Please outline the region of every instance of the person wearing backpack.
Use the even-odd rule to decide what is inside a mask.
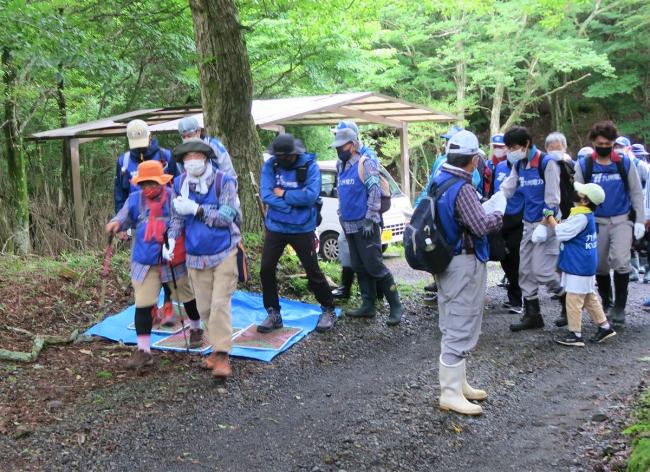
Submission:
[[[336,321],[334,302],[331,290],[325,276],[319,266],[315,244],[316,238],[315,231],[319,211],[318,206],[321,188],[321,174],[314,155],[307,153],[302,143],[290,134],[280,134],[273,141],[271,148],[272,157],[265,162],[262,168],[260,179],[260,192],[262,200],[268,207],[265,219],[266,230],[261,260],[260,274],[264,306],[268,314],[266,318],[257,328],[257,332],[266,333],[283,327],[283,323],[278,295],[277,274],[277,266],[286,246],[290,245],[295,251],[307,275],[309,288],[314,294],[322,309],[316,328],[317,332],[325,332],[334,328]]]
[[[556,268],[559,251],[559,243],[553,235],[546,237],[545,230],[543,239],[533,237],[547,228],[537,229],[546,215],[550,214],[560,218],[561,188],[561,172],[557,157],[543,154],[533,143],[531,134],[526,128],[517,126],[510,129],[504,134],[504,141],[507,147],[507,159],[512,165],[511,171],[500,187],[506,198],[512,199],[519,190],[524,199],[522,240],[519,249],[520,264],[519,269],[519,282],[524,300],[524,313],[519,323],[510,324],[510,330],[514,332],[530,329],[538,329],[544,326],[538,295],[539,286],[544,284],[550,293],[562,297],[564,294]],[[562,323],[566,320],[564,299],[561,298],[563,314],[558,321]]]
[[[131,192],[126,202],[116,215],[106,226],[106,232],[114,234],[129,228],[135,229],[131,260],[131,280],[135,296],[135,312],[134,317],[137,340],[137,348],[126,363],[126,368],[138,370],[154,363],[150,349],[152,328],[162,283],[172,282],[172,269],[176,280],[175,296],[178,302],[182,302],[190,321],[189,340],[189,347],[200,347],[202,343],[203,331],[200,327],[200,317],[195,298],[188,279],[182,242],[176,250],[176,257],[166,250],[163,243],[173,215],[172,204],[172,190],[168,185],[173,176],[163,173],[163,166],[159,161],[149,160],[140,164],[137,169],[138,173],[132,180],[133,184],[138,185],[139,190]],[[168,259],[172,264],[165,264],[162,259]]]
[[[174,156],[177,162],[182,162],[184,173],[174,178],[174,192],[176,196],[173,201],[175,213],[169,229],[169,250],[172,254],[180,235],[185,236],[186,262],[194,291],[200,316],[206,328],[208,340],[212,347],[212,353],[203,361],[203,367],[211,370],[214,377],[221,378],[229,377],[232,373],[229,358],[232,341],[231,301],[238,282],[238,246],[241,240],[241,233],[235,219],[239,213],[236,180],[213,167],[210,162],[213,152],[212,148],[201,140],[191,139],[175,147]]]
[[[522,293],[519,284],[519,249],[521,242],[523,230],[523,220],[524,198],[520,189],[508,200],[503,219],[503,225],[500,233],[491,235],[491,238],[500,238],[504,254],[500,262],[508,283],[506,287],[508,300],[502,305],[512,314],[522,314]],[[506,158],[506,149],[503,134],[496,134],[491,139],[491,144],[493,148],[493,155],[488,164],[491,169],[491,184],[486,195],[491,196],[500,190],[501,185],[511,172],[512,165]]]
[[[114,184],[114,202],[116,214],[123,207],[131,192],[140,190],[138,186],[134,181],[138,174],[138,166],[143,162],[152,160],[159,161],[162,165],[165,173],[173,176],[177,174],[172,163],[172,155],[169,149],[159,147],[156,139],[152,138],[150,131],[146,122],[135,118],[127,124],[126,131],[129,147],[128,151],[118,156]],[[164,303],[160,312],[163,323],[172,322],[174,312],[171,300],[171,291],[167,283],[163,283],[164,295]],[[121,239],[127,239],[126,235]]]
[[[451,410],[462,414],[477,415],[482,413],[482,408],[468,400],[483,400],[488,396],[485,391],[472,388],[467,382],[465,357],[476,345],[480,332],[485,300],[487,273],[486,263],[490,257],[487,234],[500,230],[502,223],[502,215],[506,208],[506,198],[498,191],[483,207],[472,183],[472,175],[480,159],[478,138],[472,133],[464,129],[452,137],[447,146],[447,161],[433,181],[432,191],[435,201],[435,211],[438,227],[449,246],[451,259],[447,267],[436,275],[438,290],[439,326],[442,333],[439,366],[440,397],[438,406],[443,410]],[[491,207],[491,212],[486,212],[486,207]]]
[[[339,201],[339,217],[348,242],[352,266],[358,278],[363,303],[359,309],[346,312],[346,316],[361,318],[371,318],[376,315],[375,306],[377,296],[376,289],[377,283],[381,284],[384,295],[390,306],[390,314],[386,324],[390,326],[399,324],[404,310],[392,274],[383,261],[380,232],[382,200],[390,199],[390,195],[382,195],[382,184],[376,160],[361,157],[358,136],[351,128],[345,128],[337,131],[332,145],[336,150],[339,160],[337,164]]]
[[[643,238],[645,231],[645,217],[643,193],[636,168],[627,156],[618,154],[613,148],[619,132],[611,121],[602,121],[594,124],[589,133],[589,138],[595,151],[592,155],[581,159],[576,167],[575,181],[582,183],[597,183],[605,190],[606,199],[594,212],[598,231],[598,265],[596,275],[596,281],[604,309],[608,312],[608,317],[613,324],[621,324],[625,323],[625,309],[627,301],[632,241]],[[614,290],[614,298],[612,307],[612,295],[611,270],[613,270]]]
[[[193,116],[181,118],[178,124],[178,131],[183,141],[190,139],[197,138],[201,140],[212,148],[214,157],[211,161],[216,168],[225,174],[234,178],[237,178],[232,162],[231,158],[227,150],[223,144],[218,138],[205,135],[204,130],[200,125],[197,119]],[[182,168],[178,170],[182,173]]]

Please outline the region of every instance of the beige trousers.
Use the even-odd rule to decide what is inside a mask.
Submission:
[[[599,299],[594,292],[585,294],[566,293],[566,306],[568,322],[568,330],[575,332],[581,332],[581,320],[583,306],[593,321],[599,326],[606,321],[606,317]]]
[[[237,259],[237,250],[235,249],[217,266],[205,269],[188,269],[196,297],[197,308],[201,318],[207,330],[208,339],[214,352],[229,352],[232,344],[231,298],[237,287],[238,278]]]
[[[134,289],[135,301],[136,308],[142,308],[157,305],[162,284],[160,277],[160,270],[158,266],[151,266],[142,282],[132,280],[132,285]],[[190,285],[188,276],[185,276],[177,280],[178,291],[174,290],[173,283],[169,282],[168,285],[172,292],[172,298],[176,301],[183,303],[189,302],[194,298],[194,294]]]

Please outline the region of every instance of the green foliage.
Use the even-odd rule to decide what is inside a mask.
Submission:
[[[644,472],[650,470],[650,391],[646,390],[642,396],[638,407],[635,413],[635,416],[638,422],[626,429],[624,433],[633,437],[633,449],[629,459],[627,472]]]

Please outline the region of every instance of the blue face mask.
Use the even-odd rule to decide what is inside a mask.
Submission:
[[[473,173],[472,174],[472,185],[476,188],[478,189],[481,183],[481,178],[478,169],[474,169]]]

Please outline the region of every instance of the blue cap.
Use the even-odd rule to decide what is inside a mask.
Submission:
[[[644,157],[648,155],[650,155],[646,150],[643,144],[636,144],[632,145],[632,150],[633,154],[637,157]]]
[[[496,134],[491,137],[491,143],[492,145],[505,146],[504,134]]]
[[[334,131],[335,133],[340,130],[345,129],[352,129],[357,136],[359,134],[359,130],[357,125],[352,121],[339,121]]]
[[[463,130],[463,128],[456,125],[453,125],[446,134],[441,135],[442,138],[448,140],[453,136],[459,132]]]
[[[198,131],[200,127],[198,120],[192,116],[188,116],[190,117],[185,117],[180,120],[178,126],[178,132],[182,135],[188,133],[192,133]]]
[[[631,142],[628,138],[623,136],[619,136],[615,141],[615,144],[618,145],[622,146],[627,147],[631,146]]]

